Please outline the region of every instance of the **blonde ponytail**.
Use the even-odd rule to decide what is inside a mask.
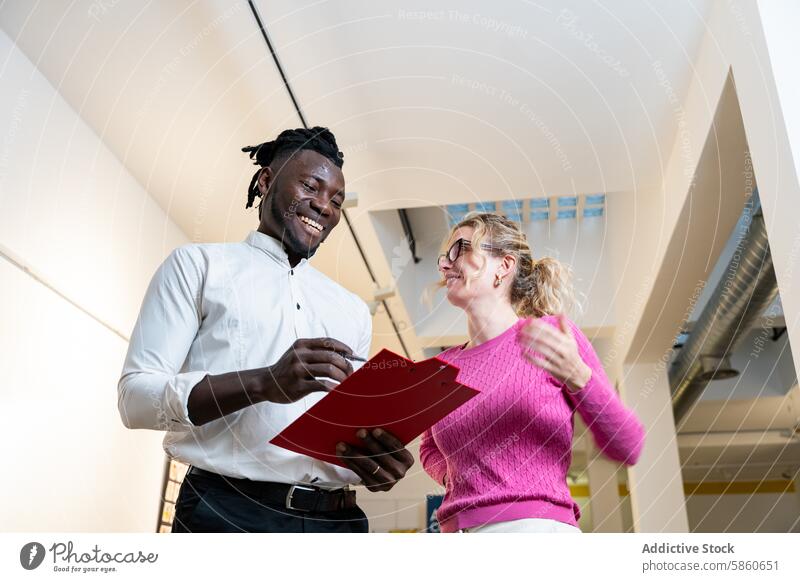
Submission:
[[[552,257],[545,257],[532,262],[530,269],[526,272],[526,268],[519,269],[512,284],[511,301],[517,313],[522,317],[539,317],[570,312],[575,305],[574,293],[571,285],[572,275],[572,268]]]

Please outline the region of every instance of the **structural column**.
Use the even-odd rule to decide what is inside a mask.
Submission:
[[[641,455],[636,465],[628,469],[628,479],[634,528],[635,532],[685,532],[689,531],[674,419],[672,411],[670,390],[665,366],[661,363],[624,364],[621,393],[624,402],[636,412],[646,429],[646,441]]]
[[[609,460],[602,456],[590,438],[586,438],[587,470],[590,495],[589,501],[591,512],[593,532],[624,532],[617,478],[618,464]]]

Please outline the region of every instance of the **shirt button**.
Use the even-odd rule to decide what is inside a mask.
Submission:
[[[297,305],[296,304],[298,310],[300,310],[300,305],[298,302]]]
[[[293,275],[293,269],[290,270],[290,275]]]

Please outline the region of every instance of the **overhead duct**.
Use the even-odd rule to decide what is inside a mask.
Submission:
[[[669,374],[675,420],[677,425],[691,408],[711,380],[731,378],[739,374],[731,366],[729,357],[738,342],[758,320],[778,294],[778,289],[762,211],[760,205],[752,217],[749,229],[740,242],[727,268],[670,369]]]

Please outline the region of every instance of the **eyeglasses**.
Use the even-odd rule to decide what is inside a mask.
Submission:
[[[437,261],[438,267],[442,268],[445,258],[452,266],[459,257],[463,249],[469,250],[471,247],[471,242],[463,238],[461,238],[454,242],[448,250],[447,253],[439,255]],[[486,250],[493,251],[498,250],[494,247],[485,243],[481,244],[481,248]]]

